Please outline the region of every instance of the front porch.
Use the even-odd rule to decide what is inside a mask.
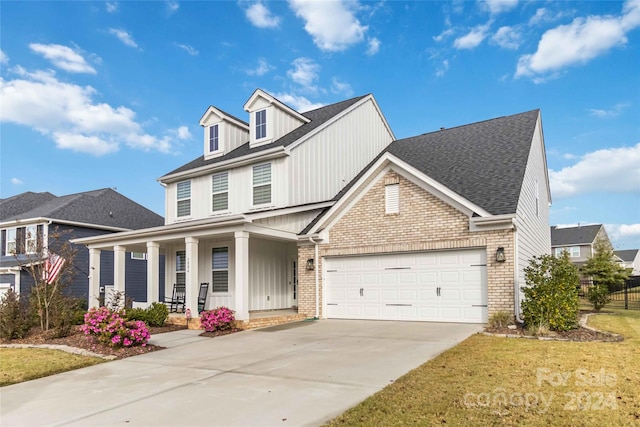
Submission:
[[[249,311],[249,320],[235,320],[236,327],[242,329],[254,329],[278,325],[305,320],[307,316],[298,312],[297,309],[281,309],[279,310],[255,311]],[[186,317],[183,313],[171,313],[167,321],[168,324],[182,325],[186,326],[190,329],[200,329],[199,317],[191,318],[188,323]]]

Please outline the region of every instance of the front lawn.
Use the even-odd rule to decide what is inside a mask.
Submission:
[[[105,361],[99,358],[76,355],[57,350],[33,348],[0,348],[0,386],[4,386],[30,380],[101,363]]]
[[[557,426],[596,425],[637,426],[640,422],[640,311],[622,310],[610,310],[616,314],[592,316],[589,325],[624,335],[626,340],[616,343],[543,341],[474,335],[459,345],[412,371],[384,389],[330,422],[329,426],[358,425],[406,425],[493,426],[502,425]]]

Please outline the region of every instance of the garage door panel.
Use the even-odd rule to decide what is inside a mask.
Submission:
[[[486,305],[487,297],[485,249],[361,256],[326,259],[327,275],[327,302],[338,304],[326,307],[328,317],[392,320],[408,320],[462,322],[487,322],[487,307],[473,307]]]

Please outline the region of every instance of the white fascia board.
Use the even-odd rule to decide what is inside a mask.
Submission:
[[[489,231],[498,230],[515,229],[515,224],[516,214],[504,214],[502,215],[495,215],[488,217],[474,217],[470,218],[469,229],[471,231]]]
[[[374,97],[370,94],[364,99],[371,99],[377,111],[387,130],[392,138],[392,142],[396,140],[396,138],[382,111]]]
[[[79,227],[119,232],[132,230],[128,228],[114,227],[97,224],[87,223],[43,217],[37,217],[39,218],[19,219],[0,223],[0,228],[5,228],[20,227],[28,225],[47,223],[52,223],[75,226]]]
[[[239,127],[244,129],[248,131],[249,129],[249,124],[240,121],[235,118],[228,115],[214,106],[210,106],[206,111],[201,118],[199,122],[200,126],[205,126],[205,122],[210,114],[214,114],[219,117],[224,121],[227,121],[234,124]]]
[[[305,141],[316,135],[343,117],[370,100],[373,101],[375,107],[378,111],[393,141],[395,137],[379,108],[372,95],[368,95],[340,113],[336,115],[318,127],[304,135],[293,143],[288,145],[286,148],[288,153],[289,152]]]
[[[245,223],[241,230],[246,231],[250,233],[250,235],[257,235],[268,238],[277,240],[290,241],[298,241],[298,235],[294,232],[289,232],[279,229],[272,228],[252,223]]]
[[[275,209],[253,213],[245,213],[246,217],[253,221],[253,220],[257,220],[277,216],[286,215],[315,210],[323,209],[332,206],[337,202],[333,201],[325,201],[327,202],[317,203],[306,205]]]
[[[240,157],[184,171],[170,175],[166,175],[157,179],[157,181],[164,185],[165,184],[188,178],[192,178],[207,173],[214,173],[218,171],[241,166],[259,161],[264,161],[286,156],[290,155],[283,146],[277,146],[272,148],[253,153]]]
[[[207,219],[178,223],[145,229],[128,231],[123,232],[92,237],[88,237],[71,240],[71,243],[82,244],[95,248],[108,247],[116,245],[123,245],[141,243],[149,241],[155,241],[172,240],[185,237],[189,235],[204,234],[219,234],[221,230],[226,227],[236,227],[249,221],[242,215],[234,215],[234,216],[222,219]]]
[[[250,112],[250,107],[258,97],[264,98],[268,102],[271,104],[275,104],[281,109],[291,115],[295,117],[305,123],[312,121],[300,113],[275,98],[266,92],[261,89],[256,89],[254,92],[244,105],[243,107],[245,111]]]

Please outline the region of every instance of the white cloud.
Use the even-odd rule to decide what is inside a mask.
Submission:
[[[296,83],[308,89],[315,91],[318,89],[314,86],[314,82],[318,79],[318,74],[320,66],[311,59],[309,58],[301,57],[294,60],[292,64],[294,68],[287,71],[287,75]]]
[[[600,150],[581,156],[577,163],[572,166],[566,167],[558,171],[549,171],[550,186],[554,198],[568,197],[580,194],[600,192],[640,192],[640,170],[638,166],[640,162],[640,142],[632,147],[613,148]]]
[[[325,104],[319,103],[314,103],[309,100],[303,96],[296,95],[287,93],[279,93],[274,95],[277,99],[286,104],[290,106],[299,112],[304,112],[319,108]]]
[[[263,76],[264,75],[273,69],[275,69],[263,58],[259,58],[258,61],[256,68],[252,69],[245,70],[245,72],[249,75]]]
[[[305,30],[311,35],[316,46],[325,51],[342,51],[363,40],[368,27],[361,24],[354,14],[355,9],[360,5],[356,2],[342,1],[323,1],[289,0],[289,5],[296,15],[305,21]]]
[[[261,0],[257,2],[252,4],[247,8],[245,9],[245,13],[248,20],[255,26],[261,28],[275,28],[279,26],[280,22],[280,18],[276,16],[273,16],[271,12],[265,5]]]
[[[445,60],[443,60],[440,66],[436,71],[435,75],[437,76],[435,77],[441,77],[445,75],[449,68],[449,62],[446,58]]]
[[[186,140],[192,137],[192,136],[187,126],[181,126],[176,129],[172,129],[168,132],[173,135],[178,139],[182,140]]]
[[[138,44],[134,41],[132,37],[127,31],[120,29],[113,28],[109,28],[108,31],[111,34],[115,36],[123,43],[128,46],[136,48],[138,47]]]
[[[455,30],[452,28],[448,28],[438,35],[437,36],[433,36],[433,40],[437,42],[440,42],[445,39],[451,36],[455,33]]]
[[[59,80],[53,71],[41,71],[29,72],[17,65],[13,70],[19,77],[12,80],[0,79],[0,96],[3,101],[3,107],[0,112],[0,122],[10,122],[29,127],[51,138],[59,148],[92,154],[98,156],[117,151],[122,142],[133,148],[171,152],[175,139],[189,138],[188,129],[168,130],[165,136],[159,137],[147,134],[136,120],[136,112],[124,106],[114,107],[106,103],[97,103],[93,98],[98,92],[90,86],[81,86]]]
[[[43,44],[33,43],[28,46],[34,52],[40,54],[50,61],[51,61],[53,65],[63,70],[74,73],[83,73],[96,74],[96,70],[86,62],[82,56],[69,47],[56,44]]]
[[[20,179],[15,177],[13,178],[11,178],[10,182],[14,185],[22,185],[23,183],[24,182]]]
[[[606,118],[615,117],[619,115],[624,109],[631,105],[628,103],[618,103],[612,108],[607,110],[603,109],[588,109],[591,115],[600,118]]]
[[[193,56],[197,56],[199,53],[200,52],[188,44],[175,43],[175,47],[176,46],[181,49],[188,53],[189,55]]]
[[[350,97],[353,95],[353,90],[350,84],[346,82],[343,82],[334,77],[332,79],[331,91],[335,94],[338,94]]]
[[[481,2],[483,7],[493,15],[494,15],[509,11],[517,6],[518,0],[485,0]]]
[[[169,14],[173,14],[174,13],[178,10],[180,6],[178,2],[172,1],[167,1],[166,3],[167,11]]]
[[[368,40],[368,48],[366,52],[367,55],[372,56],[378,53],[381,43],[378,39],[374,37]]]
[[[564,9],[554,12],[552,12],[545,8],[538,8],[535,14],[531,17],[528,24],[533,26],[553,22],[565,18],[570,17],[575,15],[575,10],[563,8]]]
[[[0,48],[0,65],[4,65],[8,64],[9,60],[9,58]]]
[[[521,34],[516,28],[508,26],[504,26],[499,28],[497,32],[492,36],[492,41],[499,46],[506,49],[512,49],[514,50],[519,48],[521,41]]]
[[[481,25],[474,28],[467,34],[458,38],[454,42],[454,47],[458,49],[472,49],[480,45],[487,35],[487,32],[489,28],[489,24],[484,24],[486,25]]]
[[[107,1],[105,5],[106,11],[109,13],[113,13],[117,12],[118,8],[118,2],[112,1],[114,2]]]
[[[614,47],[626,44],[627,40],[626,33],[640,25],[640,0],[628,0],[623,7],[623,13],[620,17],[606,16],[590,16],[586,18],[581,17],[574,19],[571,24],[562,25],[547,31],[542,35],[535,53],[521,56],[518,61],[515,77],[525,76],[534,77],[542,74],[556,72],[562,69],[573,65],[586,63]]]

